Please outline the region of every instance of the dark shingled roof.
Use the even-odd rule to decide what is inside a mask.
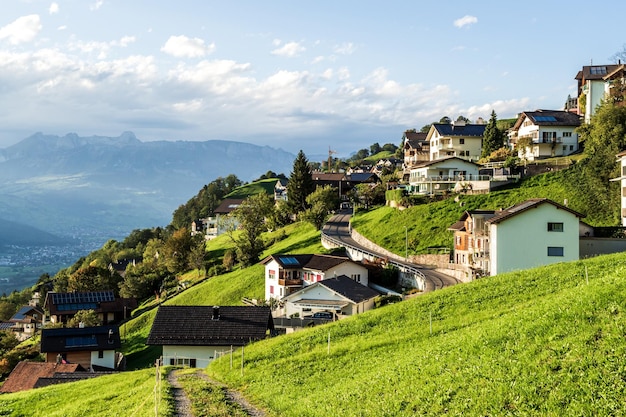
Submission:
[[[263,265],[273,259],[281,266],[288,269],[309,269],[321,271],[326,271],[336,266],[346,262],[355,263],[349,259],[350,258],[330,255],[310,254],[293,255],[289,254],[274,254],[276,255],[271,255],[262,261]]]
[[[318,285],[322,285],[333,291],[354,302],[357,303],[368,300],[380,295],[380,293],[368,287],[358,283],[345,275],[340,275],[340,276],[322,280],[317,283]]]
[[[78,328],[61,328],[43,329],[41,337],[41,352],[59,352],[82,351],[113,350],[121,347],[120,335],[118,326],[109,325],[105,326]]]
[[[544,110],[540,109],[535,111],[525,111],[520,114],[512,130],[518,130],[527,116],[535,125],[542,126],[570,126],[577,127],[581,125],[581,117],[571,112],[555,110]]]
[[[37,387],[38,381],[42,378],[51,378],[57,373],[73,373],[85,370],[80,364],[59,364],[48,362],[34,362],[20,361],[0,388],[1,393],[8,393],[28,390]]]
[[[488,223],[497,224],[505,220],[530,209],[535,208],[542,204],[547,203],[552,205],[560,209],[567,211],[580,218],[585,217],[584,215],[546,198],[539,198],[535,199],[530,199],[518,204],[497,212],[495,215],[486,221]]]
[[[482,124],[473,124],[457,125],[445,123],[436,123],[431,125],[438,131],[441,136],[463,136],[467,137],[471,136],[478,137],[483,137],[486,125]]]
[[[237,208],[243,203],[244,199],[235,199],[227,198],[229,199],[224,199],[220,204],[214,211],[215,214],[228,214],[235,210]]]
[[[242,346],[254,341],[266,338],[267,330],[273,331],[274,327],[270,307],[230,306],[211,307],[207,306],[160,306],[158,310],[149,335],[146,344],[151,345],[186,345],[209,346]],[[215,308],[217,309],[218,319],[214,319]]]
[[[11,317],[10,322],[30,322],[32,321],[31,317],[35,314],[39,315],[38,316],[38,321],[41,322],[44,314],[43,310],[41,308],[33,306],[22,306],[20,310]]]

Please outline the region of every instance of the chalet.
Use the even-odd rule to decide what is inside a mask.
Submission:
[[[103,324],[117,323],[130,316],[132,310],[137,307],[137,300],[133,298],[117,298],[112,290],[104,291],[62,293],[52,292],[48,292],[44,304],[44,308],[49,314],[51,323],[67,323],[79,310],[94,310]]]
[[[424,162],[415,166],[410,170],[409,181],[410,188],[408,192],[419,194],[436,194],[454,190],[458,186],[463,186],[460,184],[466,184],[478,189],[479,187],[473,184],[479,181],[489,181],[489,176],[479,176],[479,171],[480,165],[459,157],[454,156],[430,161]]]
[[[349,316],[365,312],[374,308],[374,300],[380,293],[364,285],[358,283],[353,279],[345,275],[340,275],[335,277],[324,279],[305,287],[283,298],[286,306],[286,316],[297,315],[301,317],[324,311],[331,312],[339,316]]]
[[[571,112],[552,110],[523,111],[519,116],[514,126],[509,132],[509,144],[516,149],[520,158],[532,161],[541,158],[571,155],[579,150],[577,129],[581,122],[579,116]]]
[[[445,157],[454,156],[473,161],[480,159],[482,148],[482,141],[486,125],[482,124],[469,124],[462,121],[457,121],[451,124],[447,123],[434,123],[431,127],[427,135],[427,139],[429,143],[430,160],[437,160]]]
[[[362,286],[368,286],[368,269],[364,266],[352,261],[347,257],[313,254],[292,255],[288,254],[278,254],[269,256],[261,262],[265,267],[265,300],[275,299],[279,300],[307,286],[333,276],[346,275]]]
[[[323,187],[328,185],[338,190],[338,195],[342,201],[348,199],[348,192],[352,190],[356,185],[363,184],[376,184],[380,183],[380,178],[375,173],[369,172],[354,172],[350,174],[340,173],[326,173],[314,172],[312,175],[312,179],[315,187],[319,186]]]
[[[119,361],[119,356],[115,351],[121,347],[120,333],[116,325],[75,328],[57,328],[43,329],[41,337],[41,351],[45,356],[47,363],[76,363],[88,370],[115,370]]]
[[[236,223],[230,214],[242,204],[245,199],[241,199],[225,198],[214,211],[215,216],[203,220],[205,223],[206,239],[210,240],[226,232],[228,229],[229,222],[230,220],[236,228]],[[227,217],[229,221],[226,221]]]
[[[430,141],[427,139],[428,133],[424,132],[417,132],[413,130],[409,130],[404,132],[402,139],[404,156],[403,163],[405,177],[409,175],[408,174],[413,167],[423,162],[430,160]]]
[[[288,180],[286,179],[279,178],[276,183],[274,187],[274,200],[277,201],[287,201],[288,197],[287,188]]]
[[[483,210],[467,211],[449,230],[454,231],[454,263],[465,268],[469,278],[531,268],[552,263],[571,261],[579,259],[579,238],[589,233],[590,227],[580,221],[583,215],[566,207],[548,199],[531,199],[503,210]]]
[[[151,345],[162,346],[162,360],[165,365],[181,365],[204,368],[213,360],[221,354],[246,345],[252,342],[264,339],[274,332],[273,318],[269,307],[231,306],[160,306],[158,310],[148,337],[145,344]]]
[[[18,340],[23,341],[29,338],[41,329],[45,314],[43,310],[36,306],[27,305],[29,306],[24,306],[8,320],[7,324],[1,327],[0,329],[12,331],[14,333]]]
[[[616,80],[624,81],[624,64],[619,63],[608,65],[596,65],[584,66],[577,74],[575,78],[578,84],[578,114],[583,115],[585,123],[589,123],[597,108],[610,93],[612,85]]]

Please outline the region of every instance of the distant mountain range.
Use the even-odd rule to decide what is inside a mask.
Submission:
[[[12,146],[0,150],[0,220],[0,234],[10,229],[13,236],[20,235],[18,226],[22,223],[30,236],[35,228],[62,238],[93,236],[120,238],[133,229],[168,225],[174,210],[198,192],[200,188],[218,177],[233,174],[245,181],[255,179],[269,170],[289,175],[295,155],[282,150],[238,142],[213,140],[204,142],[170,141],[143,142],[127,131],[118,137],[81,137],[75,134],[69,134],[62,137],[38,133]],[[42,241],[55,238],[41,233]]]

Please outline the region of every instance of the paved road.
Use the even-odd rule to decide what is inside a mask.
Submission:
[[[323,227],[323,233],[342,242],[371,253],[377,253],[371,249],[364,247],[351,238],[349,227],[349,222],[352,210],[344,210],[338,212],[333,216],[329,220]],[[426,280],[425,287],[425,292],[431,291],[454,285],[461,282],[453,277],[436,271],[432,268],[422,265],[405,262],[395,261],[419,269],[423,274]],[[385,256],[381,254],[383,259]]]

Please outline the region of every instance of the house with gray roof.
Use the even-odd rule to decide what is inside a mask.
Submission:
[[[570,155],[579,151],[579,137],[576,129],[581,125],[581,118],[577,114],[566,111],[540,109],[540,110],[522,112],[508,133],[510,146],[517,150],[519,158],[531,161],[538,159]]]
[[[273,299],[280,300],[284,297],[324,279],[341,275],[346,275],[363,287],[368,285],[368,271],[366,267],[345,257],[339,256],[315,254],[275,254],[267,257],[261,262],[265,267],[265,300]]]
[[[160,306],[145,344],[149,345],[162,346],[162,360],[164,365],[179,365],[203,368],[220,355],[253,342],[264,339],[272,335],[274,331],[273,319],[269,307],[244,306]]]
[[[285,305],[286,316],[290,317],[296,315],[303,317],[319,312],[331,312],[339,318],[359,314],[374,308],[374,300],[381,294],[371,288],[356,282],[345,274],[330,278],[323,279],[301,289],[283,298]]]
[[[431,127],[427,135],[427,139],[429,142],[430,160],[436,160],[441,158],[454,156],[473,161],[480,159],[482,148],[482,141],[486,125],[482,124],[470,124],[460,120],[453,123],[434,123]]]
[[[583,66],[577,74],[575,78],[578,84],[578,114],[584,117],[584,122],[589,123],[597,108],[610,93],[613,82],[617,80],[623,82],[625,65],[620,62],[617,64]]]
[[[121,347],[119,327],[115,325],[104,326],[72,328],[58,328],[42,329],[40,352],[46,357],[46,362],[55,363],[78,363],[86,370],[116,370],[120,357],[115,351]]]

